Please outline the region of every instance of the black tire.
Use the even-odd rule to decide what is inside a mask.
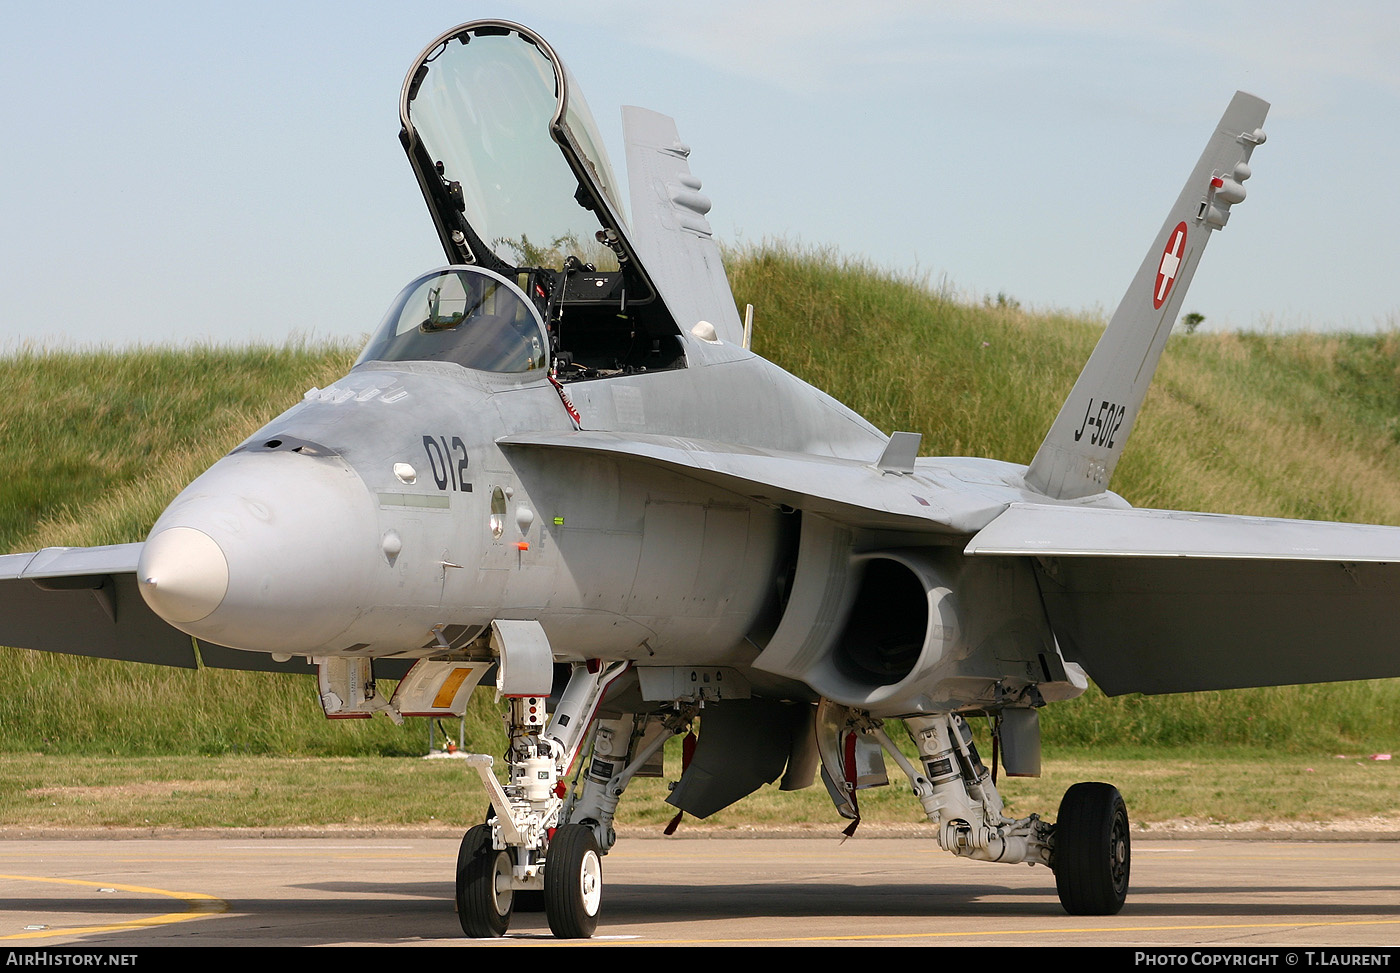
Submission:
[[[1054,846],[1051,864],[1055,875],[1057,892],[1064,908],[1070,915],[1113,915],[1122,910],[1129,886],[1131,856],[1129,823],[1125,803],[1115,787],[1102,782],[1082,782],[1069,787],[1062,800],[1054,835]]]
[[[492,848],[490,825],[478,825],[467,831],[459,849],[456,878],[456,899],[459,921],[465,934],[473,938],[494,938],[502,936],[509,927],[514,896],[507,883],[512,869],[509,853]]]
[[[602,884],[601,854],[591,828],[572,823],[557,829],[549,846],[545,867],[544,907],[550,928],[556,937],[569,939],[590,938],[596,929],[601,900]]]

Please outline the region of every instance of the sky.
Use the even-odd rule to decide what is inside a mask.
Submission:
[[[1027,307],[1107,315],[1117,303],[1234,90],[1248,90],[1273,103],[1245,199],[1210,246],[1184,305],[1213,328],[1366,330],[1399,326],[1400,184],[1392,175],[1400,148],[1400,7],[1384,2],[997,2],[754,0],[675,4],[622,0],[473,4],[410,0],[401,3],[13,4],[6,10],[0,48],[0,348],[358,339],[372,330],[404,282],[445,260],[398,138],[397,96],[409,64],[433,37],[458,23],[485,16],[518,20],[546,37],[573,71],[622,170],[619,106],[634,103],[673,116],[714,207],[709,218],[722,242],[741,248],[779,239],[833,259],[863,260],[977,300],[1003,293]]]

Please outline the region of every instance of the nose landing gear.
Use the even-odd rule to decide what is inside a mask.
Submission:
[[[559,938],[590,938],[597,927],[602,888],[601,856],[592,828],[581,824],[569,824],[557,829],[550,844],[545,869],[545,910],[551,931]]]
[[[471,828],[464,837],[459,850],[456,875],[456,901],[460,924],[467,935],[474,938],[495,938],[503,935],[509,927],[514,897],[512,886],[512,864],[508,851],[493,848],[490,824],[482,824]]]
[[[488,822],[471,828],[463,838],[458,857],[455,894],[460,924],[466,935],[475,938],[500,937],[508,930],[513,910],[542,903],[551,930],[559,938],[589,938],[596,930],[602,894],[601,840],[613,841],[612,812],[626,782],[648,757],[606,777],[607,793],[589,791],[594,801],[565,800],[569,790],[564,776],[596,733],[596,711],[609,686],[629,668],[626,661],[601,666],[575,665],[552,719],[546,711],[547,695],[508,695],[508,784],[503,786],[493,774],[493,757],[469,753],[465,763],[479,774],[492,803]],[[634,723],[630,715],[625,720],[619,755],[625,765]],[[656,738],[658,747],[674,729]]]

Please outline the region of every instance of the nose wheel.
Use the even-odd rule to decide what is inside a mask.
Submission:
[[[602,888],[601,854],[592,829],[584,825],[570,824],[557,829],[550,844],[545,869],[544,897],[546,914],[551,931],[559,938],[590,938],[597,927]]]
[[[1072,915],[1114,915],[1123,907],[1128,890],[1130,871],[1130,832],[1125,803],[1116,788],[1101,782],[1080,782],[1069,788],[1062,799],[1054,835],[1054,846],[1051,863],[1055,875],[1057,891],[1063,907]]]
[[[490,825],[482,824],[469,829],[460,845],[456,875],[456,899],[459,921],[465,934],[474,938],[498,938],[509,928],[514,896],[512,889],[512,864],[508,852],[493,848]]]

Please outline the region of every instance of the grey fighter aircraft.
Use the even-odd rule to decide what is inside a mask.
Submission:
[[[919,457],[918,433],[884,434],[836,401],[752,353],[705,216],[709,208],[671,119],[641,109],[624,110],[631,220],[586,105],[552,47],[520,25],[478,20],[434,38],[410,68],[400,99],[401,138],[450,264],[408,283],[348,375],[296,404],[232,450],[176,497],[142,544],[0,556],[0,643],[161,664],[313,672],[329,718],[455,714],[488,673],[509,715],[503,786],[485,755],[469,758],[490,796],[490,819],[465,833],[456,870],[456,905],[468,936],[502,935],[518,903],[541,900],[556,935],[585,938],[596,929],[615,809],[630,779],[654,769],[663,743],[699,720],[699,741],[668,802],[702,818],[781,777],[785,789],[823,782],[841,816],[857,819],[859,789],[884,780],[886,757],[904,773],[947,852],[986,861],[1050,865],[1063,906],[1075,914],[1117,913],[1129,889],[1128,813],[1114,787],[1090,781],[1067,790],[1056,821],[1008,817],[965,721],[990,716],[1008,774],[1039,773],[1038,708],[1082,693],[1090,675],[1109,693],[1151,693],[1400,675],[1394,607],[1400,599],[1400,529],[1134,509],[1108,487],[1205,244],[1242,199],[1268,105],[1249,94],[1235,94],[1042,446],[1028,467],[993,460]],[[919,756],[907,759],[882,728],[902,718]],[[400,678],[392,698],[376,694],[375,678]]]

